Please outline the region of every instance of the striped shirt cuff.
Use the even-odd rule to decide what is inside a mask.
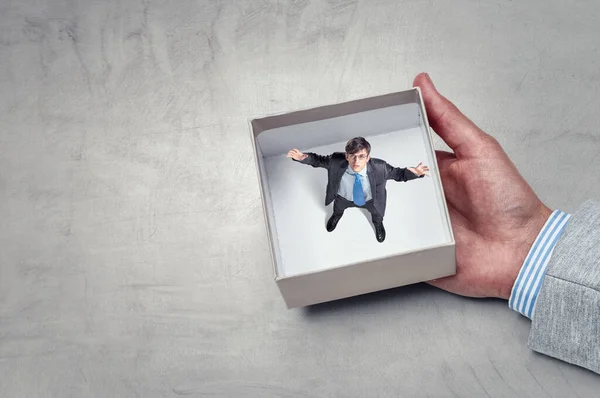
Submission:
[[[546,222],[533,244],[515,281],[509,301],[509,307],[527,317],[532,319],[536,301],[553,251],[571,215],[555,209]]]

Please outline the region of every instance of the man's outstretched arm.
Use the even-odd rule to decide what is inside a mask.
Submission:
[[[404,168],[394,167],[387,163],[385,165],[386,179],[392,179],[396,181],[406,181],[424,177],[430,169],[426,166],[423,166],[422,163],[415,167]]]
[[[287,157],[304,164],[306,164],[316,168],[319,167],[324,168],[328,168],[330,164],[332,156],[330,155],[319,155],[311,152],[303,153],[297,149],[293,149],[288,152]]]

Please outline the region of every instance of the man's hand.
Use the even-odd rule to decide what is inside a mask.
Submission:
[[[455,152],[436,151],[436,154],[456,242],[457,275],[428,282],[440,288],[457,294],[474,297],[495,297],[509,299],[513,285],[528,252],[544,224],[551,214],[551,210],[543,204],[523,178],[495,138],[485,133],[459,111],[455,105],[439,94],[427,74],[419,74],[414,81],[414,86],[420,86],[431,127]]]
[[[306,154],[304,154],[297,149],[293,149],[288,152],[287,157],[290,158],[290,157],[294,159],[295,160],[299,161],[303,160],[309,156]]]
[[[429,169],[428,166],[423,166],[421,161],[416,167],[412,167],[406,168],[415,174],[419,176],[424,175],[428,176],[430,175],[426,172],[430,170]]]

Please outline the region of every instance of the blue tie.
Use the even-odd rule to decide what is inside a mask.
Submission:
[[[353,188],[353,200],[355,204],[359,206],[363,206],[365,203],[365,199],[360,176],[358,173],[355,173],[355,180]]]

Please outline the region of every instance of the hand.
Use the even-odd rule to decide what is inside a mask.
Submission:
[[[299,161],[303,160],[309,156],[306,154],[304,154],[297,149],[293,149],[289,151],[286,157],[290,158],[290,157],[294,159],[295,160]]]
[[[484,132],[458,110],[456,106],[439,94],[427,74],[419,74],[414,81],[414,86],[420,86],[431,127],[448,145],[455,152],[435,151],[437,159],[456,243],[457,275],[427,282],[437,287],[461,295],[475,297],[495,297],[509,299],[513,285],[528,252],[544,224],[551,214],[551,210],[543,204],[520,174],[496,139]]]
[[[424,175],[428,176],[430,175],[426,172],[430,170],[429,169],[428,166],[423,166],[421,161],[416,167],[409,167],[408,170],[419,176]]]

